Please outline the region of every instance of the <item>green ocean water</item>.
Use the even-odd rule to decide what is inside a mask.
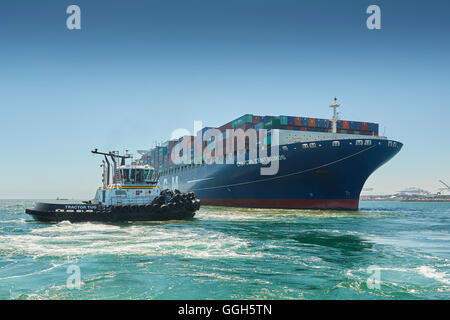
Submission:
[[[72,224],[68,222],[49,224],[34,222],[24,213],[24,209],[35,205],[33,200],[0,200],[0,299],[450,299],[450,203],[361,202],[359,211],[324,211],[247,209],[203,207],[193,220],[153,223],[105,224],[95,223]],[[67,284],[75,267],[79,272],[80,286],[74,288]]]

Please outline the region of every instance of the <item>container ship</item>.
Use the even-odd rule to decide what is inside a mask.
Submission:
[[[334,109],[332,119],[324,119],[293,116],[267,116],[246,114],[217,128],[206,127],[198,131],[195,136],[187,136],[167,141],[143,153],[138,162],[152,166],[159,172],[161,188],[178,189],[182,192],[194,192],[203,205],[268,208],[315,209],[336,209],[357,210],[359,206],[360,193],[368,177],[377,169],[399,152],[404,144],[379,135],[379,127],[378,123],[340,120],[336,111],[339,106],[335,98],[334,104],[329,106]],[[245,139],[245,143],[238,144],[233,136],[232,144],[235,148],[232,153],[223,152],[220,157],[231,161],[216,162],[205,158],[209,148],[214,161],[215,153],[218,147],[224,147],[229,136],[239,129],[247,133],[250,129],[266,133],[263,138],[259,137],[256,141]],[[275,174],[261,175],[261,168],[267,167],[267,162],[261,161],[261,150],[271,151],[277,149],[278,169]],[[215,136],[205,139],[205,132],[214,128]],[[183,163],[175,162],[173,155],[184,155]],[[254,143],[258,146],[256,157],[250,150]],[[182,148],[182,142],[190,142],[188,151]],[[199,153],[195,147],[200,144],[202,148]]]

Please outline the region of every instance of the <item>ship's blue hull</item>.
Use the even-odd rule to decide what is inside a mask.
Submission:
[[[339,147],[332,146],[332,141],[316,141],[316,148],[302,148],[302,143],[290,144],[280,148],[279,172],[275,175],[260,175],[261,164],[218,164],[189,166],[170,171],[163,172],[160,181],[162,187],[177,188],[184,192],[192,190],[204,205],[238,206],[247,207],[276,208],[340,209],[358,209],[360,192],[369,176],[378,168],[398,153],[402,146],[398,141],[394,143],[387,140],[369,139],[372,145],[356,145],[356,139],[342,139]]]

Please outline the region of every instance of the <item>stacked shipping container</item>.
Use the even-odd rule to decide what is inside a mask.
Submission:
[[[254,128],[255,130],[266,129],[270,132],[271,129],[277,129],[320,132],[331,132],[331,121],[326,119],[286,116],[265,116],[246,114],[217,128],[223,133],[222,139],[225,140],[227,129],[241,129],[245,131],[250,128]],[[152,149],[142,157],[143,162],[160,170],[175,167],[170,158],[173,148],[179,148],[181,153],[181,147],[177,142],[181,142],[184,137],[182,137],[177,140],[170,140]],[[337,133],[356,134],[378,136],[379,125],[375,123],[340,120],[337,121]],[[188,136],[191,141],[191,160],[202,155],[194,155],[194,146],[195,136]],[[202,136],[205,131],[212,127],[206,127],[201,130]],[[203,141],[203,148],[212,142]],[[266,143],[270,144],[270,134],[267,138]]]

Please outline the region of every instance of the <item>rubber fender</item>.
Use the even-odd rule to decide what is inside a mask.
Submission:
[[[196,201],[192,200],[188,202],[187,201],[187,205],[186,207],[190,210],[194,210],[195,208],[195,202]]]
[[[176,194],[170,201],[171,202],[177,202],[182,200],[183,198],[180,194]]]
[[[177,202],[175,208],[178,209],[183,209],[184,207],[184,202]]]
[[[161,195],[156,198],[154,199],[156,200],[155,203],[159,205],[161,205],[165,203],[165,196],[163,195]]]

